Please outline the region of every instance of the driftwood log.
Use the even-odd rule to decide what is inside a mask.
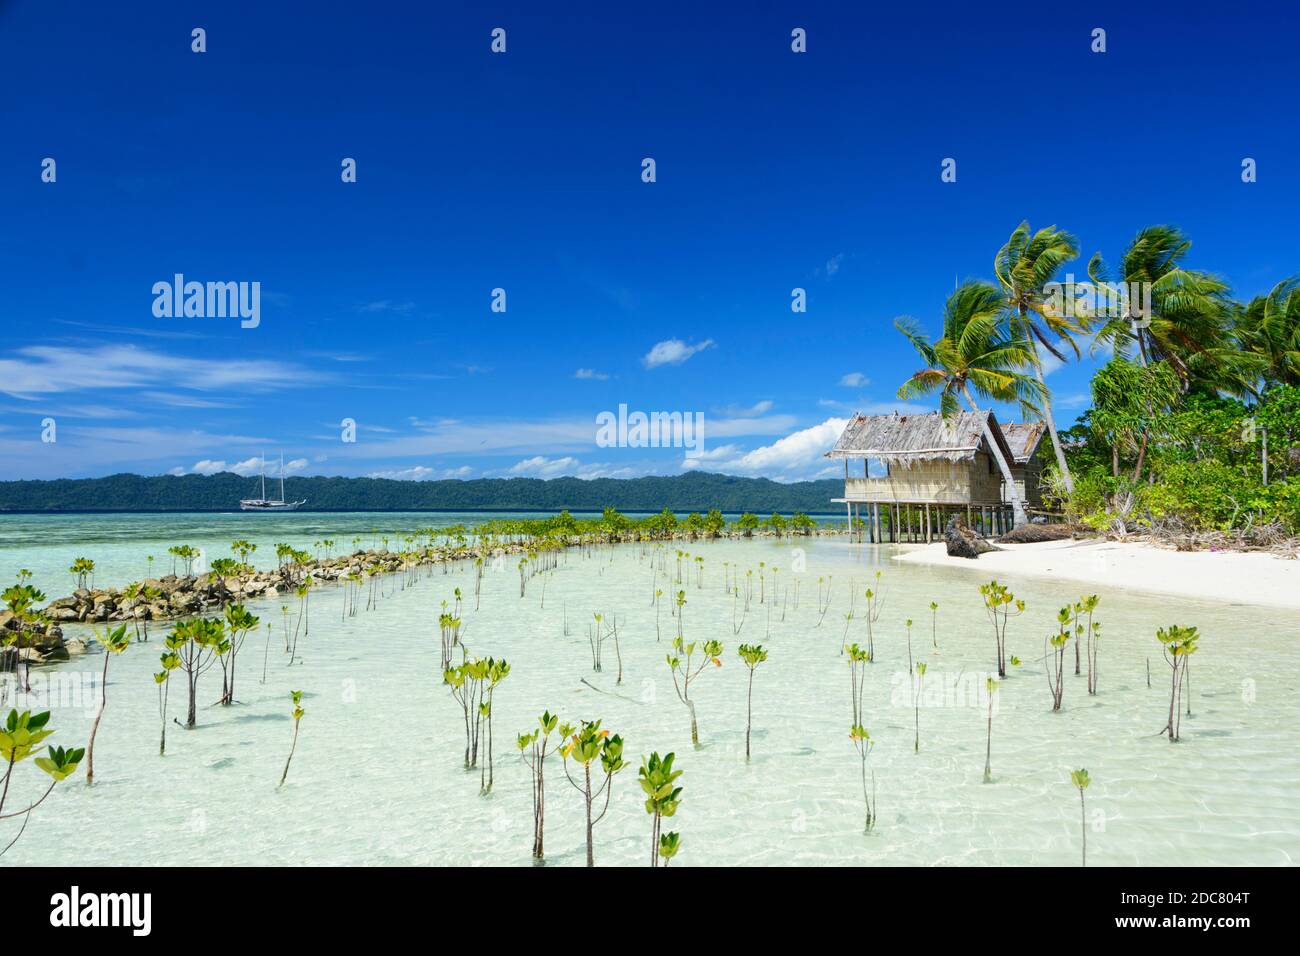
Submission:
[[[977,559],[980,554],[1000,549],[988,543],[967,526],[960,516],[954,515],[950,520],[944,531],[947,555],[972,559]]]

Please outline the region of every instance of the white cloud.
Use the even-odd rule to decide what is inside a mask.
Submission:
[[[455,468],[437,469],[427,466],[418,465],[403,469],[382,470],[368,473],[367,477],[397,480],[420,481],[439,479],[462,479],[470,477],[473,473],[473,469],[467,465]]]
[[[228,470],[225,461],[204,459],[197,462],[191,467],[191,473],[202,475],[211,475]]]
[[[828,260],[825,267],[826,273],[828,277],[835,275],[838,271],[845,257],[843,252],[835,255]]]
[[[208,391],[227,388],[262,390],[304,383],[313,377],[306,369],[279,361],[258,359],[198,359],[177,356],[133,346],[103,346],[92,348],[77,348],[61,346],[29,346],[15,351],[10,357],[0,358],[0,392],[21,398],[33,398],[41,395],[99,389],[162,387]]]
[[[158,391],[145,391],[140,393],[140,397],[150,402],[174,407],[189,408],[235,408],[239,406],[231,403],[191,396]]]
[[[846,387],[855,388],[862,387],[870,383],[869,378],[862,373],[855,371],[844,375],[840,380],[840,384]]]
[[[167,474],[180,475],[188,474],[211,475],[223,472],[230,472],[244,477],[260,474],[262,458],[254,457],[230,465],[226,460],[214,459],[201,459],[188,469],[181,466],[169,470]],[[278,461],[268,462],[269,469],[268,474],[274,472],[278,475]],[[286,473],[289,473],[291,463],[286,463]],[[300,460],[305,465],[305,460]]]
[[[733,405],[726,406],[716,411],[729,418],[742,419],[751,419],[764,415],[774,407],[774,403],[769,400],[762,400],[748,407]]]
[[[252,475],[260,473],[262,466],[262,459],[258,457],[253,457],[231,465],[228,470],[238,475],[246,477]]]
[[[552,459],[541,456],[535,456],[520,461],[506,470],[510,475],[544,478],[549,478],[575,474],[582,465],[577,458],[570,456]]]
[[[584,380],[597,380],[601,381],[608,380],[609,376],[608,374],[589,368],[578,368],[574,374],[574,378]]]
[[[782,481],[802,480],[827,474],[830,470],[823,457],[839,437],[847,423],[847,418],[830,418],[820,424],[796,431],[768,445],[744,452],[735,446],[722,446],[700,454],[689,455],[682,464],[686,468],[711,470],[768,477]]]
[[[655,344],[642,360],[646,368],[651,369],[665,365],[680,365],[699,352],[714,347],[716,343],[710,338],[696,344],[688,344],[679,339],[668,339]]]
[[[432,479],[435,469],[425,466],[413,466],[405,469],[388,470],[371,472],[366,477],[373,478],[412,481],[422,481]]]

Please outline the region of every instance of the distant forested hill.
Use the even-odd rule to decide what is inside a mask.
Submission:
[[[505,510],[600,510],[608,506],[625,512],[670,510],[686,512],[717,508],[725,512],[837,512],[830,499],[843,493],[843,481],[831,480],[788,483],[690,471],[679,476],[584,480],[570,477],[546,480],[526,478],[424,481],[333,477],[290,477],[284,490],[289,500],[306,499],[308,511]],[[257,495],[256,480],[225,472],[209,476],[145,476],[123,474],[91,479],[0,481],[0,512],[155,511],[229,511],[237,509],[239,500]]]

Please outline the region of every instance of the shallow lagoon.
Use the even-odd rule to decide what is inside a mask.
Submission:
[[[274,630],[256,632],[239,659],[238,706],[201,708],[197,730],[169,729],[167,757],[157,756],[157,639],[133,646],[110,666],[109,702],[96,747],[96,785],[88,789],[81,774],[55,791],[3,862],[21,864],[529,864],[531,788],[512,741],[546,707],[568,719],[600,717],[625,739],[630,767],[617,777],[609,815],[596,829],[596,864],[645,865],[650,835],[634,767],[650,750],[677,751],[685,802],[671,826],[684,836],[679,864],[1078,864],[1079,804],[1068,770],[1089,769],[1089,865],[1290,864],[1300,861],[1300,755],[1293,738],[1300,715],[1300,614],[1103,591],[1100,696],[1087,698],[1083,677],[1067,676],[1064,713],[1053,714],[1040,659],[1058,607],[1081,593],[1072,582],[1008,581],[1029,609],[1009,627],[1008,650],[1022,659],[998,694],[993,737],[993,784],[982,784],[986,714],[976,693],[993,658],[993,637],[978,598],[979,572],[896,565],[885,550],[832,538],[682,543],[665,549],[670,574],[675,546],[705,558],[703,587],[687,585],[686,638],[723,640],[724,667],[704,673],[694,687],[703,746],[691,748],[687,710],[676,698],[664,658],[673,626],[666,598],[656,643],[651,548],[632,544],[564,555],[554,573],[531,579],[522,601],[514,558],[484,577],[482,609],[474,613],[472,568],[431,569],[408,589],[389,577],[379,609],[342,620],[342,589],[322,587],[311,598],[311,634],[299,645],[305,664],[286,666],[278,601],[249,605]],[[477,772],[462,771],[463,728],[459,709],[439,680],[437,614],[457,585],[467,596],[465,640],[474,654],[506,656],[514,670],[496,693],[496,788],[480,798]],[[64,545],[58,530],[19,541],[13,528],[50,519],[8,519],[0,529],[0,577],[28,566],[51,597],[67,590],[62,572],[76,553],[97,558],[103,585],[143,574],[137,533]],[[850,589],[858,596],[848,639],[865,643],[862,590],[881,569],[885,601],[865,696],[881,815],[875,832],[863,835],[857,756],[851,744],[848,665],[840,654]],[[85,658],[41,671],[30,706],[53,709],[54,744],[83,744],[96,702],[72,700],[73,674],[91,682],[104,661],[95,648]],[[1191,670],[1192,710],[1177,746],[1156,735],[1167,713],[1167,670],[1153,632],[1168,623],[1196,624],[1204,636]],[[548,864],[583,864],[582,800],[563,778],[558,761],[548,764]],[[307,547],[322,536],[345,542],[373,526],[416,527],[434,522],[379,516],[296,516],[259,537]],[[754,605],[738,637],[733,632],[733,598],[723,592],[723,561],[758,572],[759,561],[778,566],[786,608]],[[592,674],[585,627],[593,611],[618,616],[625,680],[618,686],[611,642],[602,674]],[[911,617],[916,658],[928,661],[919,755],[914,754],[904,619]],[[771,649],[754,682],[754,759],[743,759],[746,671],[735,654],[741,641]],[[292,734],[288,691],[300,688],[307,713],[287,786],[275,789]],[[169,542],[249,536],[199,515],[193,528],[168,531]],[[34,793],[43,774],[21,765],[11,800]],[[818,627],[817,577],[831,580],[831,606]],[[200,704],[219,697],[219,668],[202,678]],[[938,650],[931,648],[929,601],[939,602]],[[63,675],[62,699],[41,699],[53,674]],[[171,714],[184,714],[180,681],[172,689]],[[260,684],[263,650],[269,646],[266,684]],[[791,572],[802,549],[807,570]]]

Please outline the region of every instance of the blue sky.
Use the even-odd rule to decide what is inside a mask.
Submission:
[[[432,477],[674,474],[689,466],[789,480],[817,475],[845,414],[906,408],[893,393],[918,362],[891,324],[906,313],[934,329],[955,277],[990,277],[993,254],[1020,220],[1070,229],[1086,257],[1099,249],[1112,260],[1141,226],[1174,222],[1193,238],[1192,265],[1221,273],[1244,298],[1299,270],[1293,17],[1283,5],[1234,4],[1228,12],[1138,12],[1126,4],[1091,4],[1076,12],[1040,5],[742,4],[391,4],[142,3],[120,8],[0,1],[0,479],[242,469],[283,450],[295,473]],[[261,324],[244,330],[234,318],[154,317],[152,286],[178,272],[193,280],[261,282]],[[704,413],[704,452],[597,446],[595,417],[618,408]],[[1052,371],[1062,426],[1069,424],[1087,398],[1088,363]],[[808,53],[790,52],[792,28],[807,29]],[[790,312],[792,288],[807,289],[808,313]],[[1242,158],[1258,161],[1258,183],[1241,183]],[[507,53],[490,53],[492,28],[506,29]],[[357,183],[340,182],[342,158],[356,158]],[[1090,52],[1092,28],[1107,30],[1107,53]],[[957,183],[939,181],[944,157],[957,159]],[[191,53],[192,28],[207,30],[207,53]],[[657,182],[641,182],[642,158],[655,158]],[[43,158],[57,160],[57,182],[41,182]],[[507,312],[491,312],[492,289],[506,289]],[[56,420],[57,442],[41,442],[43,418]],[[343,418],[357,421],[356,443],[341,441]]]

